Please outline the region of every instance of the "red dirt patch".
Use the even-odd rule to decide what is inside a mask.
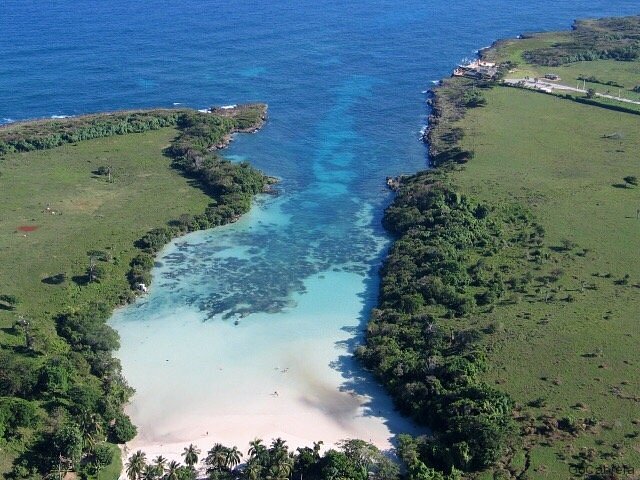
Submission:
[[[36,230],[40,227],[36,225],[25,225],[24,226],[20,226],[16,229],[19,231],[24,232],[31,232]]]

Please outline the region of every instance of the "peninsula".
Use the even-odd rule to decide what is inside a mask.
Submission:
[[[434,430],[433,438],[401,438],[399,451],[416,477],[433,467],[447,474],[454,469],[465,471],[472,478],[570,478],[572,474],[594,478],[617,478],[608,474],[638,472],[638,405],[640,390],[637,313],[640,309],[639,206],[640,88],[640,17],[577,21],[572,31],[530,34],[498,42],[480,53],[481,60],[461,68],[435,88],[429,101],[432,111],[426,136],[432,169],[403,179],[397,198],[385,213],[385,226],[398,237],[383,267],[380,302],[369,324],[366,343],[358,354],[389,390],[400,409]],[[542,82],[555,84],[555,88],[541,88]]]
[[[74,471],[113,479],[118,477],[122,465],[116,445],[132,439],[137,430],[121,409],[133,392],[120,372],[120,364],[112,355],[119,344],[118,335],[105,323],[114,307],[131,301],[148,288],[155,253],[174,236],[231,222],[249,210],[253,196],[266,190],[273,181],[245,163],[232,163],[216,152],[226,146],[235,132],[257,131],[266,119],[267,106],[261,103],[200,112],[184,109],[129,111],[17,123],[0,127],[0,265],[0,476],[41,478],[52,472]]]

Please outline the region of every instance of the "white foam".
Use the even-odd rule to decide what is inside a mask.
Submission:
[[[173,104],[174,106],[183,105],[183,103],[177,102],[173,102]]]
[[[237,107],[237,105],[235,104],[231,105],[229,105],[221,106],[220,109],[228,110],[229,109],[233,109]]]
[[[205,113],[210,113],[210,109],[206,108],[204,109],[198,109],[198,112]]]
[[[56,119],[63,119],[72,117],[72,115],[53,115],[49,118]]]

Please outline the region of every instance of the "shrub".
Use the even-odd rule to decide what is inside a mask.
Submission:
[[[110,439],[113,443],[122,444],[127,442],[133,439],[137,433],[137,428],[132,423],[129,417],[123,413],[119,413],[115,418],[109,428]]]
[[[15,309],[18,303],[18,299],[15,295],[1,294],[0,295],[0,309],[13,310]]]
[[[562,430],[573,434],[577,433],[579,429],[577,420],[571,416],[566,416],[558,421],[558,427]]]
[[[38,409],[35,403],[19,398],[0,398],[0,439],[10,440],[18,434],[18,428],[36,428],[39,424],[41,420]]]

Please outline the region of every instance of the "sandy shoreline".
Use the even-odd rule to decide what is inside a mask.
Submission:
[[[193,442],[204,454],[216,443],[237,447],[245,453],[251,440],[261,438],[267,443],[278,437],[285,439],[292,450],[322,440],[326,449],[343,439],[358,438],[371,442],[382,449],[389,449],[393,435],[402,432],[415,432],[415,426],[394,411],[391,401],[371,378],[365,376],[346,346],[353,334],[349,326],[355,326],[361,306],[358,295],[363,289],[362,277],[344,273],[328,273],[309,279],[308,293],[296,299],[298,304],[293,313],[277,315],[251,316],[235,327],[232,322],[202,322],[197,312],[169,310],[139,322],[116,322],[124,342],[121,352],[125,376],[137,391],[126,411],[139,428],[139,435],[125,446],[129,454],[142,449],[149,460],[158,455],[180,462],[184,447]]]
[[[218,442],[231,446],[238,446],[245,454],[251,440],[261,438],[267,443],[278,437],[284,439],[292,450],[299,447],[312,446],[314,441],[322,440],[326,449],[332,447],[341,440],[349,438],[362,438],[375,444],[383,450],[391,447],[389,430],[385,426],[381,417],[365,417],[367,411],[360,404],[367,399],[360,399],[345,393],[340,393],[337,404],[332,405],[332,411],[323,411],[315,407],[317,397],[290,399],[285,398],[291,391],[281,391],[275,400],[282,400],[277,409],[285,412],[266,414],[205,415],[197,417],[181,418],[178,424],[165,426],[156,432],[146,430],[124,448],[130,453],[139,450],[144,451],[149,459],[162,455],[170,460],[182,461],[181,454],[186,446],[190,443],[196,444],[203,454]],[[371,429],[373,422],[378,423],[377,428]],[[271,403],[265,399],[264,404]]]

